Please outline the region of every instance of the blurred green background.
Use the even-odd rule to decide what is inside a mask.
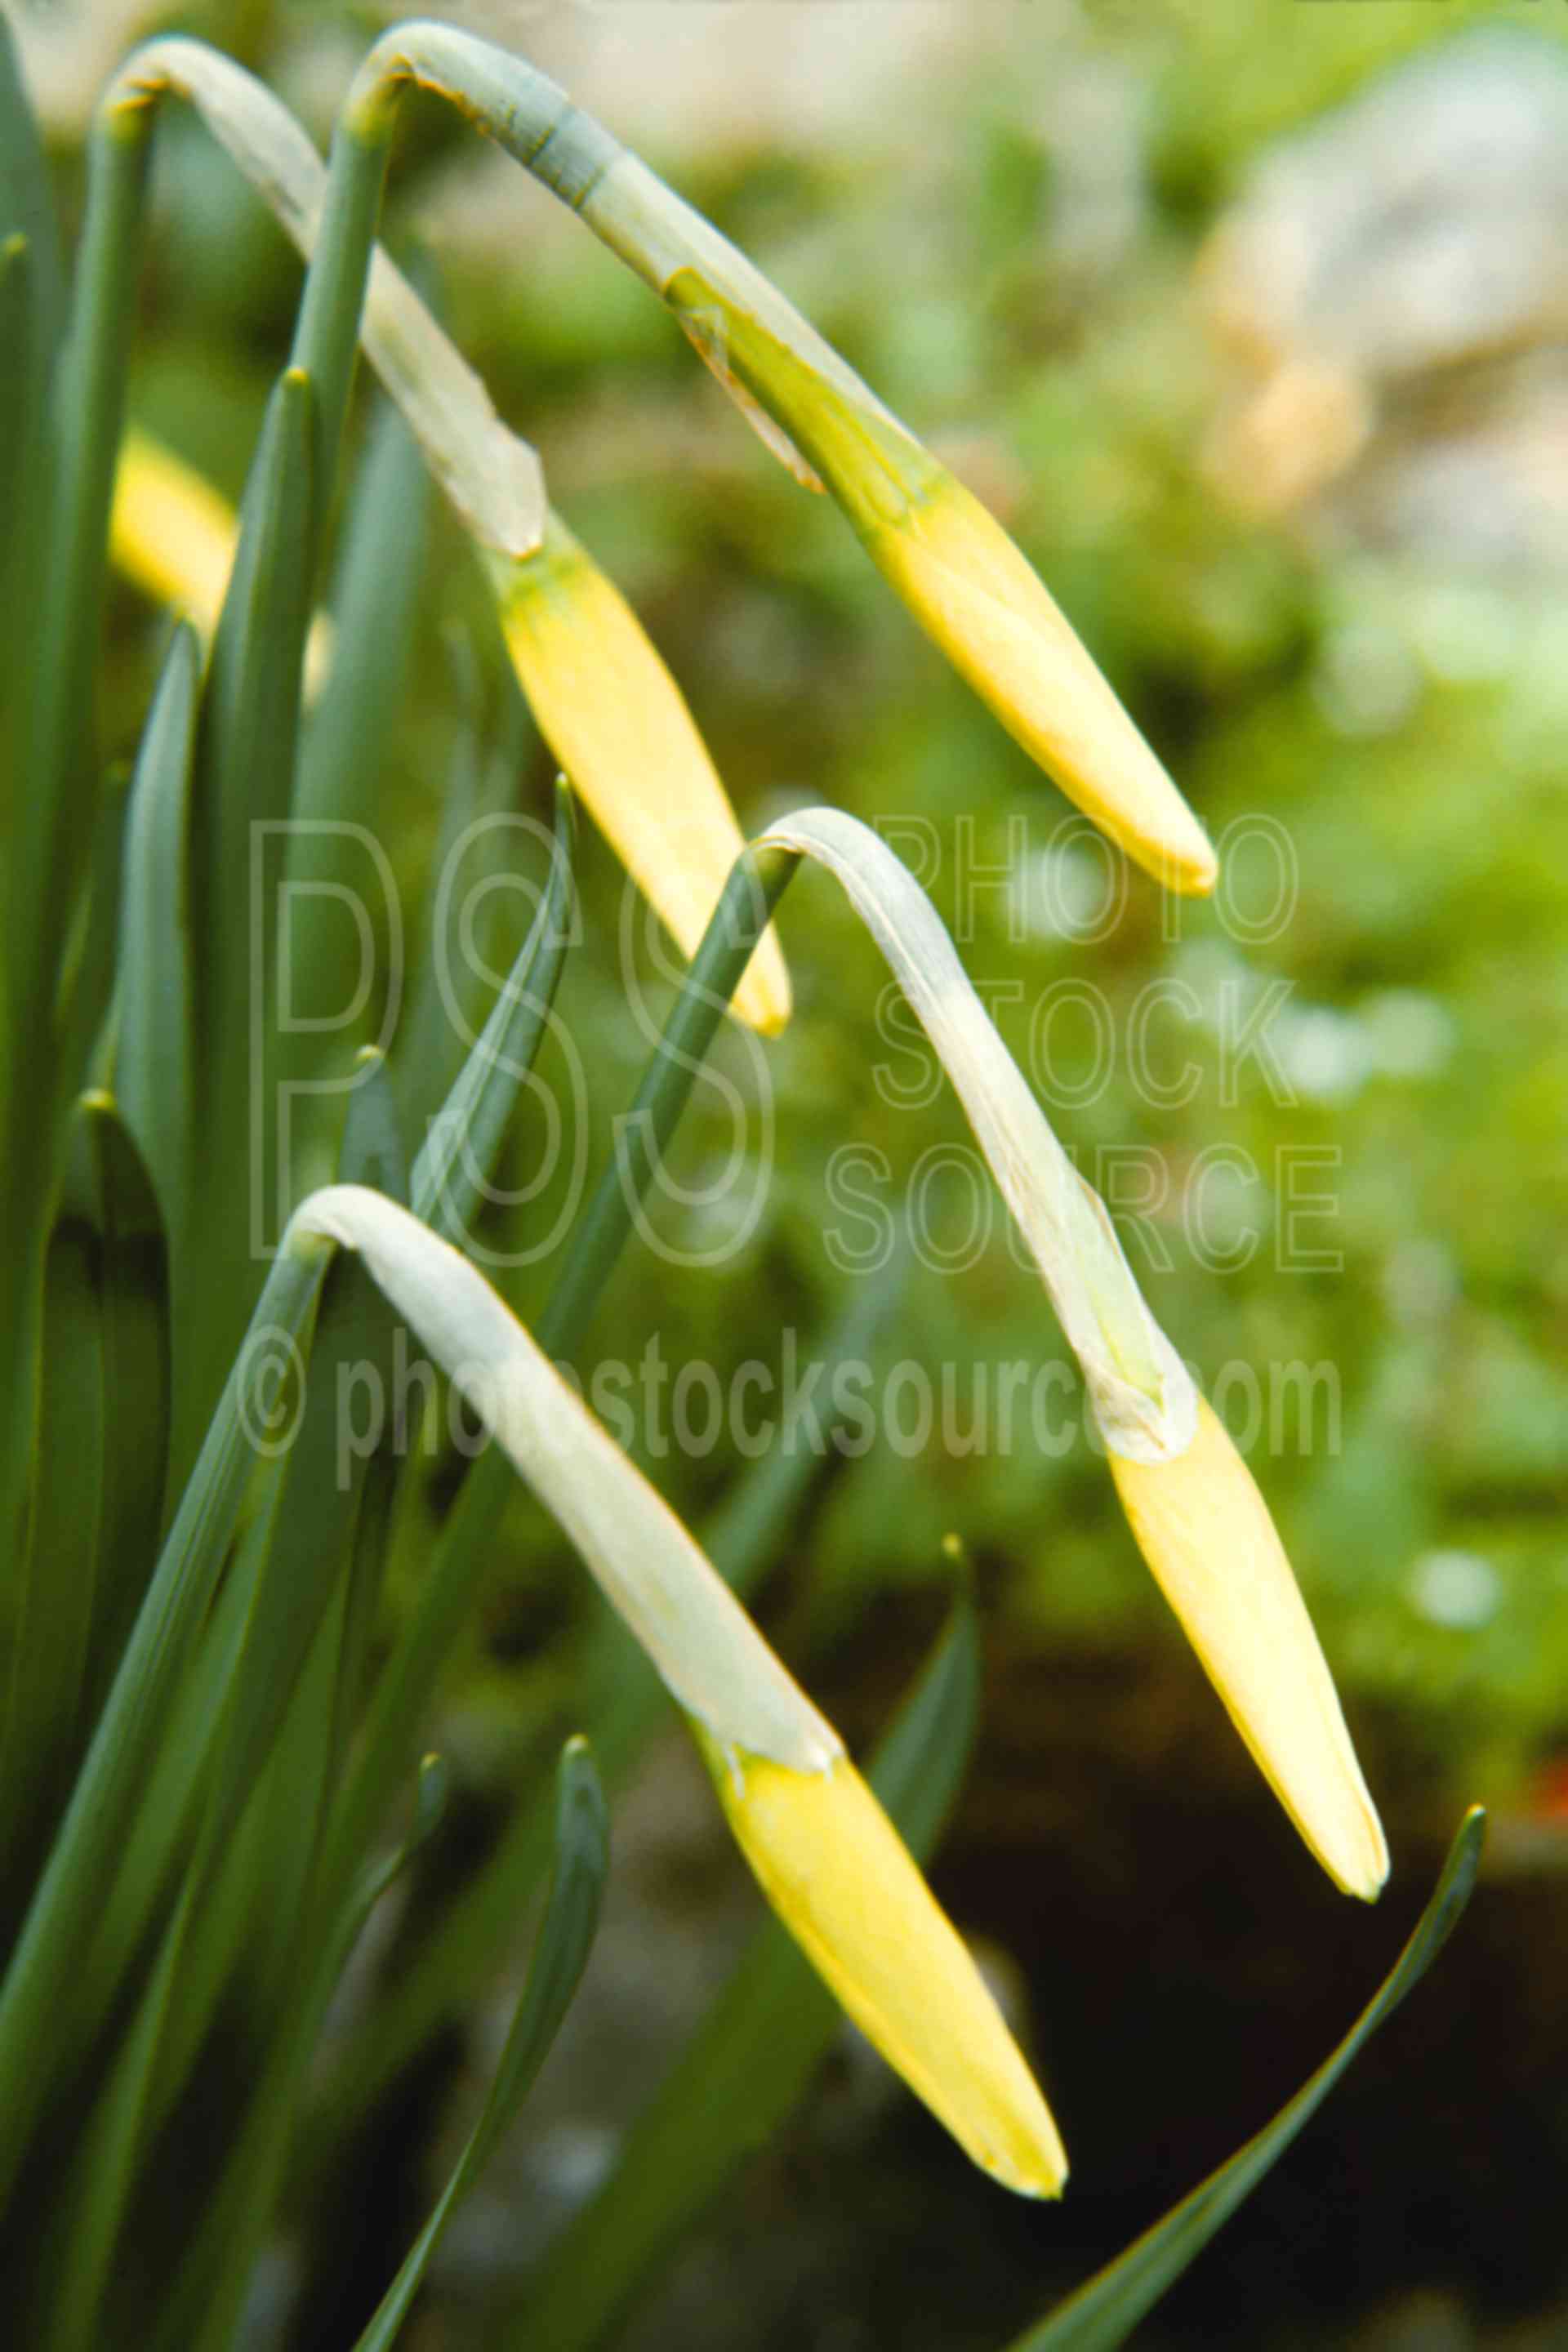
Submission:
[[[1563,11],[1279,0],[1265,8],[955,3],[452,7],[447,14],[526,51],[708,211],[1004,519],[1030,554],[1228,856],[1214,903],[1163,903],[1095,844],[895,604],[829,502],[805,496],[750,437],[671,322],[577,226],[447,114],[409,108],[386,235],[418,257],[503,415],[541,447],[554,501],[635,604],[681,682],[748,830],[787,806],[826,801],[884,822],[960,931],[965,959],[1089,1176],[1122,1190],[1128,1253],[1161,1320],[1221,1400],[1296,1560],[1389,1826],[1395,1876],[1371,1916],[1344,1905],[1294,1847],[1135,1554],[1102,1466],[1082,1444],[898,1448],[826,1464],[765,1600],[765,1622],[849,1732],[869,1737],[940,1615],[957,1531],[976,1562],[989,1696],[977,1765],[936,1882],[997,1955],[1076,2158],[1060,2214],[1019,2213],[972,2179],[850,2050],[627,2341],[668,2345],[990,2346],[1229,2151],[1320,2057],[1379,1971],[1416,1907],[1461,1802],[1495,1809],[1489,1881],[1457,1949],[1145,2339],[1173,2344],[1568,2345],[1558,2219],[1568,2121],[1568,49]],[[596,1334],[631,1364],[807,1357],[862,1283],[876,1215],[917,1227],[883,1372],[952,1366],[966,1425],[975,1368],[1056,1360],[1061,1345],[1038,1287],[952,1150],[968,1139],[946,1090],[922,1084],[884,969],[823,878],[796,883],[780,919],[798,1012],[786,1036],[757,1055],[734,1036],[720,1066],[752,1109],[772,1101],[772,1163],[744,1244],[705,1271],[628,1253]],[[634,1989],[605,1988],[564,2058],[546,2155],[521,2155],[477,2219],[455,2233],[426,2346],[479,2342],[473,2312],[599,2167],[626,2084],[594,2084],[591,2045],[640,2018],[656,2078],[675,2027],[749,1913],[738,1865],[688,1816],[685,1768],[656,1758],[620,1843],[639,1883],[622,1936]],[[162,142],[132,406],[235,495],[285,344],[299,271],[287,248],[194,123]],[[553,1532],[520,1500],[438,1728],[468,1786],[476,1853],[507,1808],[519,1761],[571,1714],[564,1645],[586,1603]],[[231,46],[291,100],[324,145],[332,106],[382,13],[274,1],[52,11],[25,18],[68,208],[86,100],[134,27],[177,24]],[[437,512],[416,658],[384,754],[385,841],[413,907],[430,866],[443,791],[473,701],[498,761],[512,739],[470,559]],[[620,964],[621,878],[588,832],[584,936],[560,1009],[588,1078],[592,1167],[647,1039],[626,1013]],[[117,594],[111,725],[135,733],[162,623],[129,589]],[[411,2091],[378,2228],[448,2115],[461,2042]],[[647,1465],[678,1508],[700,1516],[737,1468],[733,1452]],[[731,1141],[724,1101],[700,1087],[680,1139],[688,1184],[722,1162]],[[712,1251],[738,1212],[665,1205],[670,1250]],[[544,816],[549,763],[531,733],[497,793]],[[497,1237],[526,1252],[550,1232],[564,1175]],[[1280,1367],[1317,1368],[1306,1427]],[[512,1285],[524,1312],[548,1285],[548,1255]],[[647,1013],[671,1000],[638,947]]]

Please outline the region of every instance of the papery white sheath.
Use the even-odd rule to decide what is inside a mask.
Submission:
[[[942,920],[907,868],[874,831],[845,812],[818,807],[773,824],[758,842],[804,853],[833,872],[881,949],[955,1087],[989,1165],[1037,1264],[1063,1329],[1083,1369],[1097,1420],[1111,1451],[1134,1461],[1164,1461],[1184,1453],[1197,1430],[1197,1397],[1192,1380],[1144,1303],[1100,1198],[1079,1178],[971,983]]]
[[[724,1748],[747,1750],[802,1772],[824,1771],[844,1750],[837,1735],[793,1680],[685,1528],[597,1422],[475,1266],[405,1210],[366,1187],[336,1184],[310,1195],[293,1214],[284,1243],[313,1234],[356,1253],[378,1287],[487,1424],[513,1465],[557,1520],[675,1696]]]
[[[378,247],[373,254],[360,332],[366,355],[420,443],[428,463],[465,524],[480,542],[516,558],[542,545],[547,501],[537,452],[500,421],[481,382],[395,265]],[[313,252],[328,177],[326,166],[292,113],[247,71],[200,42],[172,36],[142,46],[111,87],[106,104],[111,110],[168,89],[189,102],[265,201],[307,261]]]

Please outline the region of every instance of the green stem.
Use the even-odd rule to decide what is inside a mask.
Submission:
[[[538,1342],[552,1357],[569,1357],[582,1342],[597,1300],[676,1130],[699,1071],[759,939],[800,863],[798,853],[771,846],[747,849],[735,863],[663,1034],[645,1072],[633,1105],[619,1124],[616,1152],[574,1233],[567,1260],[541,1317]]]
[[[315,467],[318,542],[328,510],[350,395],[362,314],[386,177],[390,142],[366,143],[343,119],[335,131],[323,211],[298,315],[289,363],[309,374],[315,398]]]

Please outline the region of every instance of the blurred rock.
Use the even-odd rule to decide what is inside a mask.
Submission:
[[[1263,514],[1307,514],[1336,541],[1440,551],[1493,568],[1562,564],[1568,515],[1568,258],[1559,228],[1568,197],[1568,61],[1560,48],[1528,33],[1492,29],[1460,36],[1385,78],[1266,157],[1199,256],[1198,283],[1215,333],[1235,362],[1237,390],[1207,450],[1210,474],[1239,505]]]

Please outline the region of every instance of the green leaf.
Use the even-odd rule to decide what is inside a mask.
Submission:
[[[389,1852],[364,1863],[340,1910],[338,1918],[323,1948],[321,1972],[324,1990],[333,1988],[375,1908],[435,1834],[444,1818],[450,1793],[451,1771],[445,1757],[431,1752],[421,1759],[416,1779],[414,1818],[407,1836]]]
[[[426,1756],[419,1768],[414,1823],[406,1840],[390,1854],[363,1867],[326,1928],[302,1951],[294,1997],[268,2050],[265,2073],[240,2128],[230,2136],[218,2178],[197,2225],[189,2231],[147,2352],[204,2352],[232,2342],[231,2312],[248,2283],[254,2252],[268,2223],[287,2153],[301,2074],[315,2046],[322,2017],[349,1953],[372,1910],[433,1832],[442,1816],[449,1777],[443,1759]]]
[[[38,128],[26,95],[8,18],[0,11],[0,348],[6,355],[0,375],[0,605],[21,623],[0,635],[0,770],[11,773],[12,728],[29,643],[26,604],[18,603],[17,591],[37,565],[38,527],[46,509],[49,467],[45,425],[47,384],[54,362],[64,310],[58,226]]]
[[[333,624],[332,658],[327,682],[304,723],[294,809],[300,817],[374,824],[381,811],[384,766],[403,703],[420,612],[431,509],[431,485],[422,454],[396,408],[383,396],[375,404],[367,446],[355,475],[328,603]],[[323,994],[323,1003],[340,1004],[349,991]]]
[[[194,1121],[197,1165],[191,1205],[196,1277],[191,1287],[189,1378],[181,1372],[176,1404],[174,1476],[183,1476],[244,1329],[253,1300],[257,1250],[280,1228],[289,1206],[288,1171],[278,1165],[279,1126],[271,1014],[276,1003],[277,878],[291,800],[303,647],[311,592],[313,494],[311,473],[312,397],[308,379],[291,369],[276,384],[242,501],[239,540],[204,697],[192,798],[195,993],[198,1020]]]
[[[412,1133],[423,1136],[458,1078],[493,1005],[494,983],[489,973],[510,967],[525,946],[511,903],[518,893],[497,886],[516,868],[520,819],[515,812],[516,782],[531,725],[520,692],[499,652],[491,667],[500,694],[493,742],[489,740],[480,659],[468,635],[453,635],[450,651],[460,714],[428,885],[405,1016],[395,1047],[395,1062]],[[464,936],[464,917],[472,908],[480,909],[472,938]],[[494,635],[500,632],[492,614],[480,616]]]
[[[445,1238],[460,1246],[481,1201],[486,1180],[493,1171],[522,1085],[529,1074],[552,1006],[571,934],[573,895],[574,803],[564,777],[556,785],[556,816],[549,879],[534,922],[477,1042],[422,1143],[415,1167],[412,1199],[416,1212]]]
[[[280,984],[289,1017],[279,1055],[297,1079],[340,1073],[382,1003],[381,990],[366,984],[371,956],[390,967],[392,992],[378,1036],[386,1043],[403,976],[403,937],[395,879],[384,850],[385,772],[410,670],[424,580],[430,494],[423,459],[396,411],[383,402],[354,484],[331,601],[331,657],[326,686],[305,718],[284,867],[289,915]],[[302,1183],[314,1179],[301,1163],[301,1150],[330,1151],[327,1125],[335,1122],[335,1092],[298,1099],[307,1127],[293,1157]]]
[[[79,1199],[66,1204],[51,1233],[46,1265],[36,1475],[26,1564],[16,1622],[4,1775],[0,1775],[0,1842],[14,1895],[28,1885],[69,1790],[89,1641],[103,1480],[104,1428],[103,1328],[98,1274],[98,1236]],[[82,1156],[82,1113],[78,1112],[73,1159]]]
[[[39,1839],[53,1825],[66,1797],[157,1554],[167,1433],[168,1350],[163,1235],[147,1178],[110,1100],[91,1095],[78,1102],[65,1195],[52,1233],[46,1277],[38,1465],[25,1572],[16,1592],[7,1769],[0,1774],[0,1844],[16,1893],[26,1889],[37,1864]]]
[[[331,1248],[309,1235],[279,1253],[269,1272],[246,1347],[238,1353],[168,1538],[0,1990],[0,2200],[15,2179],[52,2082],[74,2063],[121,1984],[125,1966],[160,1895],[163,1875],[126,1843],[129,1829],[143,1827],[140,1808],[228,1557],[241,1499],[275,1408],[278,1358],[297,1349]],[[181,1757],[182,1779],[195,1778],[195,1759]]]
[[[33,367],[46,367],[52,359],[63,319],[64,303],[58,224],[49,187],[47,166],[35,116],[28,100],[7,16],[0,13],[0,242],[18,236],[25,240],[29,257],[31,331],[28,345],[7,346],[10,373],[26,353]]]
[[[113,1084],[123,1117],[150,1171],[170,1239],[177,1297],[185,1263],[192,1176],[192,1097],[195,1020],[190,890],[192,776],[202,658],[196,632],[183,622],[174,630],[139,749],[132,782],[124,855]]]
[[[624,2140],[616,2168],[592,2203],[570,2223],[550,2253],[511,2332],[498,2340],[578,2352],[605,2341],[642,2285],[735,2174],[738,2164],[778,2126],[800,2099],[841,2024],[838,2007],[782,1924],[771,1920],[761,1929],[665,2083]],[[972,1609],[961,1601],[933,1657],[878,1751],[869,1781],[918,1860],[932,1849],[958,1786],[973,1738],[978,1703],[978,1653]]]
[[[1465,1815],[1436,1889],[1392,1972],[1337,2049],[1274,2120],[1119,2258],[1013,2345],[1010,2352],[1109,2352],[1121,2345],[1284,2153],[1366,2042],[1425,1975],[1458,1922],[1476,1884],[1484,1838],[1485,1812],[1478,1806]]]
[[[59,1074],[75,1093],[89,1084],[103,1085],[112,1063],[111,1006],[121,913],[126,815],[123,775],[112,777],[100,797],[94,818],[95,838],[60,975],[60,1024]]]
[[[409,1197],[409,1175],[400,1111],[384,1055],[377,1047],[365,1047],[358,1057],[355,1079],[349,1101],[339,1162],[338,1181],[365,1184],[406,1206]]]
[[[448,2184],[359,2342],[355,2352],[390,2352],[452,2212],[522,2105],[575,1994],[594,1939],[608,1863],[607,1816],[588,1743],[578,1737],[567,1742],[561,1759],[556,1795],[554,1866],[543,1919],[536,1937],[527,1983],[488,2097]]]

